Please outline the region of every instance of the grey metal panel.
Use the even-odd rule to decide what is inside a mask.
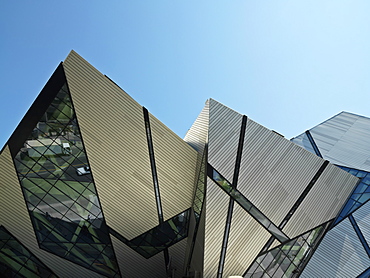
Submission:
[[[292,217],[283,230],[289,237],[294,237],[333,218],[335,218],[341,208],[358,181],[358,178],[347,173],[334,165],[328,164],[324,171]]]
[[[228,206],[230,197],[226,194],[211,180],[207,178],[206,208],[205,231],[204,256],[204,277],[208,277],[212,278],[217,275],[217,270],[219,262],[226,220]]]
[[[158,220],[149,157],[142,107],[110,80],[98,71],[76,53],[72,51],[63,64],[81,132],[104,214],[107,224],[127,238],[131,239],[157,225]]]
[[[208,162],[226,178],[232,182],[234,170],[241,127],[242,115],[210,98],[209,109],[209,134],[208,157]]]
[[[209,117],[209,100],[207,100],[205,106],[199,115],[196,120],[186,134],[184,140],[186,142],[196,150],[199,152],[203,152],[204,146],[208,141],[208,137]]]
[[[6,146],[0,156],[0,225],[3,225],[6,229],[35,255],[39,259],[46,265],[56,274],[60,277],[102,277],[100,275],[64,259],[43,250],[39,249],[27,208],[14,166],[8,146]]]
[[[235,202],[232,218],[231,230],[230,233],[228,243],[224,268],[223,277],[226,277],[234,275],[242,275],[253,261],[271,236],[270,234],[242,208]]]
[[[328,160],[332,163],[363,170],[370,171],[370,146],[368,142],[370,141],[370,119],[365,117],[346,112],[342,112],[328,120],[310,129],[311,134],[324,158]],[[304,147],[301,134],[297,137],[292,139],[292,141]]]
[[[122,277],[139,278],[149,277],[154,278],[161,278],[166,277],[166,271],[164,257],[163,252],[161,252],[152,257],[148,259],[145,258],[129,247],[114,237],[111,236],[118,263],[119,264]]]
[[[282,221],[314,176],[324,161],[311,153],[290,142],[281,136],[249,119],[248,120],[246,130],[244,145],[239,177],[238,189],[273,222],[277,225]]]
[[[192,206],[193,193],[195,184],[195,178],[198,152],[191,147],[156,118],[150,114],[150,122],[157,173],[164,219],[165,220],[169,219]]]
[[[370,260],[359,240],[351,224],[348,219],[345,219],[333,229],[328,232],[322,241],[318,248],[302,273],[301,278],[324,277],[332,278],[333,277],[342,278],[357,277],[362,272],[370,266]]]
[[[368,202],[366,203],[358,209],[352,214],[364,237],[367,242],[368,245],[370,245],[370,202]]]
[[[310,142],[306,133],[303,133],[298,136],[291,139],[290,141],[300,146],[314,154],[316,154],[312,146],[311,142]]]

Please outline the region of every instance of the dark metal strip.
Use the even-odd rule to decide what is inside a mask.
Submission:
[[[325,169],[329,163],[329,161],[324,161],[324,162],[305,189],[295,203],[278,227],[282,230],[298,208],[314,185]],[[274,240],[273,238],[270,238],[268,242],[265,245],[259,254],[263,253],[269,249]]]
[[[155,195],[157,208],[157,211],[159,223],[163,223],[163,214],[160,195],[158,179],[155,160],[154,151],[151,132],[149,116],[148,111],[144,106],[143,110],[145,125],[147,139],[148,147],[149,154],[151,167],[153,182]]]
[[[231,184],[219,173],[208,163],[207,172],[208,176],[221,188],[231,197],[247,212],[262,226],[272,235],[279,241],[282,242],[289,240],[289,237],[282,232],[273,222],[269,219],[251,202],[239,191],[231,186]]]
[[[234,204],[234,198],[230,197],[227,216],[225,227],[224,235],[222,245],[219,263],[217,277],[222,278],[223,271],[226,255],[227,248],[229,235],[230,233],[232,216]],[[243,114],[241,127],[237,152],[234,170],[233,181],[232,185],[236,190],[238,179],[239,173],[243,147],[246,127],[247,117]]]
[[[309,130],[308,129],[305,133],[307,136],[317,156],[320,156],[318,157],[323,158],[320,151],[319,150],[318,146],[316,144]]]

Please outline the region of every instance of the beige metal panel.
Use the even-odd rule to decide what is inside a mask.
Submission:
[[[232,183],[240,134],[242,115],[216,101],[210,98],[209,119],[209,134],[208,157],[208,162],[227,179]]]
[[[186,239],[183,239],[183,240],[179,242],[168,248],[170,259],[170,264],[171,273],[173,273],[176,275],[172,278],[182,278],[184,274],[185,253],[186,247]]]
[[[92,171],[95,183],[107,224],[127,238],[130,239],[158,225],[158,220],[150,164],[142,107],[110,80],[98,71],[76,53],[72,51],[63,64],[82,136]]]
[[[358,178],[348,173],[333,165],[329,164],[324,171],[292,217],[283,230],[289,237],[294,237],[335,217],[354,188],[358,181]]]
[[[194,249],[192,259],[190,263],[190,267],[189,271],[196,272],[201,274],[204,273],[204,253],[205,233],[206,205],[206,201],[205,199],[200,220],[197,234],[194,246]],[[192,243],[188,239],[188,245]]]
[[[138,253],[114,237],[111,237],[117,259],[122,277],[137,278],[161,278],[166,277],[166,271],[164,257],[163,253],[161,252],[152,257],[148,259],[144,258]]]
[[[186,134],[184,140],[186,142],[196,150],[199,152],[203,152],[204,146],[208,141],[208,137],[209,115],[209,100],[207,100],[205,106],[199,115],[196,120]]]
[[[272,244],[269,249],[270,250],[282,244],[277,240],[274,240]]]
[[[54,273],[60,277],[101,277],[101,275],[84,268],[64,259],[43,250],[39,249],[27,208],[14,166],[9,149],[7,145],[0,155],[0,225],[2,225],[40,260],[51,269]]]
[[[169,219],[187,209],[191,207],[192,203],[194,187],[198,152],[191,147],[156,118],[150,114],[150,123],[155,159],[163,213],[165,220]]]
[[[324,161],[318,157],[294,144],[272,131],[248,119],[239,176],[238,189],[274,223],[279,225],[320,168]]]
[[[247,269],[257,256],[270,237],[271,235],[241,207],[235,202],[232,218],[232,223],[228,243],[224,268],[223,277],[234,276],[238,275],[242,276]]]
[[[320,277],[335,278],[341,278],[356,277],[361,273],[368,268],[370,264],[370,260],[352,226],[348,219],[345,219],[333,229],[328,232],[304,270],[300,277],[305,278]]]
[[[204,258],[204,277],[209,277],[211,278],[216,277],[219,263],[226,220],[228,208],[229,201],[230,197],[220,188],[211,180],[207,178],[206,208],[205,231]]]

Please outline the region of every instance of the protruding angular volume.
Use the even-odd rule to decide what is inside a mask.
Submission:
[[[189,275],[197,273],[203,273],[204,245],[205,204],[205,200],[207,176],[206,165],[207,167],[208,143],[209,111],[209,100],[207,100],[205,106],[196,120],[185,136],[184,141],[186,142],[198,152],[197,163],[197,169],[193,199],[192,210],[193,214],[190,215],[189,232],[186,249],[184,274],[185,273]]]
[[[369,143],[370,139],[370,119],[362,116],[346,112],[342,112],[318,125],[310,129],[310,133],[322,155],[324,159],[329,160],[331,163],[352,168],[364,170],[370,172],[370,147]],[[309,150],[305,133],[291,139],[295,143]]]
[[[119,275],[119,270],[113,250],[92,177],[90,168],[77,122],[77,120],[69,93],[67,83],[60,88],[50,104],[46,103],[44,107],[39,108],[45,112],[29,134],[13,160],[28,208],[40,248],[45,250],[99,273],[111,277]]]
[[[94,172],[94,181],[98,189],[100,198],[107,224],[127,238],[131,239],[158,225],[158,219],[151,172],[142,106],[135,101],[112,81],[101,73],[76,53],[72,51],[63,63],[69,88],[77,115],[80,129],[82,134],[90,165]]]

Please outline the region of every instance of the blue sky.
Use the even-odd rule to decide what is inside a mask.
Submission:
[[[207,98],[212,98],[247,116],[265,126],[282,134],[288,139],[344,110],[370,117],[370,1],[247,1],[173,1],[96,1],[33,1],[19,0],[15,1],[3,1],[0,5],[0,59],[0,97],[0,149],[7,140],[59,63],[74,49],[99,70],[111,78],[136,100],[182,138],[201,110]]]

